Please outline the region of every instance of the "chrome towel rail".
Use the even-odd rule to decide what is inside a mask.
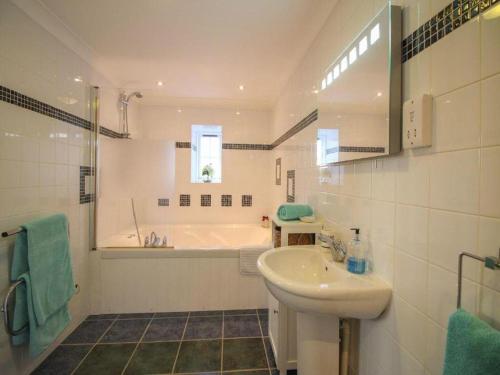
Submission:
[[[10,323],[9,310],[8,303],[9,305],[10,296],[21,283],[24,283],[24,280],[18,280],[12,284],[9,288],[7,292],[1,308],[2,314],[3,312],[3,317],[5,329],[8,334],[12,336],[17,336],[23,332],[28,326],[28,322],[24,326],[17,330],[13,329]]]
[[[500,248],[498,257],[491,256],[485,257],[481,257],[477,255],[467,252],[461,252],[459,256],[458,269],[458,282],[457,303],[457,309],[461,308],[462,283],[463,263],[463,258],[467,257],[483,262],[485,267],[493,270],[500,269]]]
[[[8,231],[2,232],[1,237],[3,238],[15,235],[23,231],[23,229],[19,227],[20,228],[13,229]]]

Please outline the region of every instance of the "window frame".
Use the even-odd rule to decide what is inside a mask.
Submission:
[[[211,137],[216,137],[219,139],[218,154],[218,165],[214,166],[215,173],[210,183],[222,183],[222,160],[223,128],[221,125],[209,125],[193,124],[191,127],[191,183],[206,183],[203,179],[202,172],[203,166],[201,164],[201,141],[204,136]],[[217,174],[217,167],[219,171]]]

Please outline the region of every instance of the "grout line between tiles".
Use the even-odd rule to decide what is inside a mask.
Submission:
[[[271,368],[269,358],[267,352],[267,350],[264,336],[261,322],[259,314],[257,313],[258,322],[259,324],[259,328],[261,333],[262,343],[264,348],[265,358],[266,356],[266,361],[268,368],[269,375],[272,375],[271,370]]]
[[[178,348],[174,362],[172,368],[171,374],[174,374],[175,368],[179,355],[181,348],[183,340],[184,342],[184,337],[186,332],[188,323],[189,323],[189,319],[191,314],[189,311],[188,314],[185,324],[185,325],[181,339],[180,339]]]
[[[153,320],[153,318],[151,317],[140,338],[130,356],[126,364],[121,373],[123,375],[128,367],[139,346],[141,343]]]
[[[77,370],[82,364],[94,349],[96,346],[108,332],[118,319],[118,315],[109,326],[103,333],[99,338],[93,345],[92,347],[88,352],[82,359],[71,373],[71,375],[75,374]]]

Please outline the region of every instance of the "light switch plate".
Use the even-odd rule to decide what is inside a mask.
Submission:
[[[416,98],[406,101],[403,105],[403,148],[407,149],[414,148],[427,147],[432,145],[432,107],[433,103],[431,95],[424,94]]]

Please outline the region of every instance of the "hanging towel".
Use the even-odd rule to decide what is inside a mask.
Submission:
[[[257,260],[261,254],[270,249],[266,248],[262,248],[258,249],[252,248],[241,248],[240,251],[240,274],[247,276],[261,276],[260,272],[257,267]]]
[[[313,209],[309,205],[293,204],[284,204],[279,207],[277,212],[279,219],[286,221],[293,220],[298,220],[300,217],[311,216],[313,215]]]
[[[62,214],[57,214],[49,217],[32,221],[21,226],[23,230],[19,233],[16,240],[12,264],[11,275],[12,280],[21,280],[25,281],[16,289],[16,300],[14,314],[13,328],[18,329],[28,323],[29,329],[21,335],[13,337],[13,344],[20,345],[29,342],[30,354],[35,357],[50,345],[69,323],[70,317],[67,304],[75,291],[70,257],[67,218]]]
[[[500,331],[491,327],[485,322],[463,310],[464,309],[460,309],[451,315],[449,321],[445,362],[444,375],[481,375],[498,374],[498,370],[500,365]]]

